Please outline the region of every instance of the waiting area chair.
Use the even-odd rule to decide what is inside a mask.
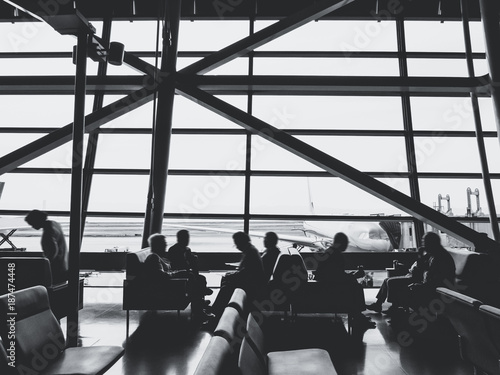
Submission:
[[[98,346],[67,348],[63,332],[50,307],[47,290],[44,286],[36,286],[0,296],[0,316],[8,318],[0,326],[0,333],[5,351],[0,351],[0,355],[4,356],[0,363],[7,363],[7,368],[1,369],[2,373],[19,373],[47,375],[94,375],[103,374],[123,355],[123,348],[116,346]]]

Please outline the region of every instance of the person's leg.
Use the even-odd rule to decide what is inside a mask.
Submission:
[[[387,296],[387,301],[392,303],[391,310],[393,310],[398,307],[407,307],[409,304],[410,296],[408,287],[412,282],[411,277],[405,276],[398,277],[393,277],[388,279],[387,286],[388,293]]]
[[[387,298],[388,288],[387,283],[388,285],[388,278],[385,278],[376,296],[377,301],[373,303],[366,306],[366,308],[373,311],[380,312],[382,311],[382,304]]]

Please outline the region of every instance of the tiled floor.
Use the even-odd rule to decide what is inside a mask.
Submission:
[[[366,331],[361,340],[355,340],[347,335],[344,322],[333,322],[332,318],[300,317],[292,324],[273,317],[275,323],[264,326],[270,338],[270,346],[276,350],[304,346],[317,346],[328,349],[339,375],[355,374],[378,375],[394,374],[429,375],[458,375],[473,374],[472,367],[459,358],[455,340],[443,326],[431,325],[419,333],[423,325],[413,326],[404,323],[389,325],[385,316],[367,312],[377,324],[377,328]],[[211,337],[209,332],[201,330],[190,322],[189,311],[184,311],[178,320],[176,312],[130,312],[130,337],[127,343],[125,331],[126,315],[121,309],[122,290],[118,281],[123,274],[98,276],[101,280],[94,279],[93,286],[87,286],[84,293],[85,307],[80,313],[80,333],[83,345],[123,345],[126,350],[123,358],[108,371],[108,375],[132,375],[153,374],[192,375]],[[365,289],[367,303],[374,300],[376,289]]]

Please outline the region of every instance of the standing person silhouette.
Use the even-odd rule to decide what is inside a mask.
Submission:
[[[48,216],[46,212],[37,210],[33,210],[25,217],[25,221],[36,230],[42,229],[41,246],[45,257],[50,261],[53,284],[57,284],[65,282],[68,280],[68,249],[62,228],[60,224],[54,221],[46,219]]]

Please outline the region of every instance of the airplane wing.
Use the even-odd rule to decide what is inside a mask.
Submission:
[[[24,221],[24,217],[0,217],[0,233],[7,233],[11,231],[11,230],[15,230],[23,228],[32,228]]]

